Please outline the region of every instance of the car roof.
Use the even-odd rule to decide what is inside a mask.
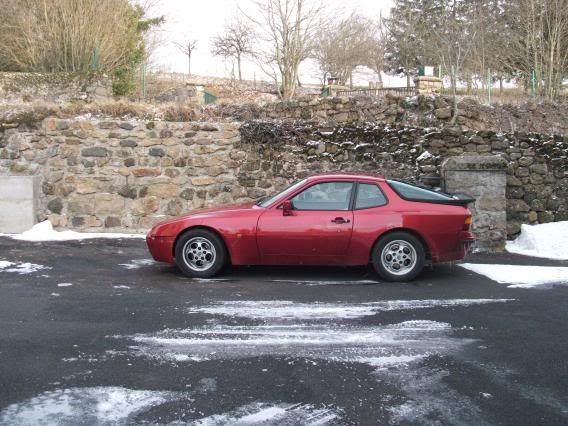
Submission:
[[[316,174],[309,176],[309,180],[314,179],[320,180],[327,179],[359,179],[370,178],[374,180],[384,181],[385,179],[383,175],[377,173],[367,172],[334,172],[330,173],[324,173]]]

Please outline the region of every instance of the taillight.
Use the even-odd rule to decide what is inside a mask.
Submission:
[[[471,227],[472,223],[472,216],[467,216],[464,221],[463,230],[465,231],[469,231]]]

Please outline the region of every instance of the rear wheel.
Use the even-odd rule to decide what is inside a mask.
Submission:
[[[388,281],[402,282],[412,280],[418,276],[424,267],[425,259],[425,249],[419,239],[408,232],[400,231],[390,233],[382,237],[376,244],[373,250],[372,257],[372,263],[377,273],[384,279]]]
[[[189,277],[198,277],[205,278],[214,276],[220,273],[226,263],[227,258],[226,249],[224,243],[215,233],[205,229],[195,229],[184,233],[178,240],[174,249],[176,264],[183,273]]]

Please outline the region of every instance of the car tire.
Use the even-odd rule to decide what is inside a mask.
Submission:
[[[180,237],[176,243],[174,250],[175,260],[176,264],[183,274],[189,277],[202,278],[208,278],[218,275],[223,269],[227,262],[227,251],[224,243],[218,235],[213,232],[206,229],[194,229],[186,232]]]
[[[421,241],[415,236],[410,233],[402,231],[398,231],[389,233],[378,240],[373,249],[372,256],[372,262],[375,269],[381,278],[387,281],[400,282],[410,281],[417,277],[423,269],[426,255],[424,247]]]

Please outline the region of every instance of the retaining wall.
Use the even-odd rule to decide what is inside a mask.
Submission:
[[[0,175],[37,175],[40,180],[38,219],[48,218],[57,226],[85,230],[146,230],[156,221],[196,208],[263,197],[283,188],[291,181],[316,172],[339,170],[368,170],[395,177],[434,178],[440,175],[440,167],[444,159],[454,156],[473,154],[501,156],[507,163],[507,216],[509,237],[518,233],[520,224],[568,220],[568,143],[560,136],[521,133],[499,134],[489,131],[463,131],[459,128],[431,129],[380,124],[340,125],[336,127],[320,127],[312,123],[251,122],[247,123],[177,123],[130,121],[64,120],[48,118],[33,129],[23,126],[5,129],[0,134]]]

